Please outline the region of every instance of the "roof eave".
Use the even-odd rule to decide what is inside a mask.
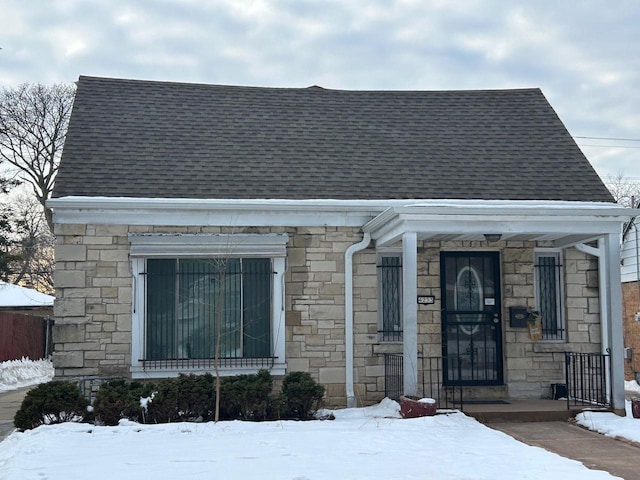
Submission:
[[[269,226],[310,226],[315,225],[358,226],[370,231],[393,217],[409,215],[426,219],[450,216],[461,218],[499,217],[505,220],[512,218],[534,218],[553,217],[609,220],[616,222],[626,221],[640,211],[605,202],[470,200],[391,199],[387,200],[336,200],[316,199],[300,200],[266,199],[176,199],[101,197],[64,197],[51,199],[46,204],[54,210],[56,223],[144,224],[199,225]]]

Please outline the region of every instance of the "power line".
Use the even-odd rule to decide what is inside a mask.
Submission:
[[[640,142],[640,139],[628,138],[603,137],[580,136],[574,136],[574,138],[584,139],[597,140],[604,140],[623,141],[636,142]]]
[[[588,147],[609,148],[613,148],[640,149],[640,146],[633,146],[613,145],[605,145],[585,144],[578,144],[579,146],[584,147]]]

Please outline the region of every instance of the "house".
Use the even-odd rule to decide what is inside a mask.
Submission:
[[[623,306],[625,374],[625,380],[640,380],[640,245],[638,227],[638,218],[634,218],[626,227],[623,232],[623,240],[621,256],[621,271]]]
[[[50,317],[53,313],[54,297],[25,287],[0,281],[0,362],[28,357],[32,359],[45,358],[50,353],[51,345],[51,332],[52,322]]]
[[[497,395],[508,398],[549,398],[551,384],[565,382],[565,352],[606,355],[613,408],[624,408],[622,320],[619,249],[622,225],[632,213],[617,205],[539,89],[464,91],[347,91],[318,88],[259,88],[81,77],[53,198],[56,240],[55,366],[57,378],[122,376],[142,379],[213,371],[217,350],[222,374],[248,373],[267,367],[276,377],[291,371],[309,371],[326,389],[326,404],[351,406],[376,402],[385,395],[388,357],[402,359],[401,392],[422,395],[427,360],[439,359],[437,374],[444,384],[474,389],[474,396]],[[529,331],[527,319],[540,319],[539,332]]]
[[[0,312],[7,312],[38,315],[49,315],[53,314],[54,297],[51,295],[44,294],[36,290],[0,281]]]

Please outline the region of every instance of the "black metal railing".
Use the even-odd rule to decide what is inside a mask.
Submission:
[[[403,332],[400,330],[378,330],[378,334],[380,342],[401,342],[403,338]]]
[[[457,379],[461,378],[461,361],[459,356],[439,357],[422,357],[418,358],[420,369],[418,373],[418,389],[417,396],[433,398],[437,403],[438,407],[444,409],[463,409],[463,391],[462,386],[444,386],[443,361],[449,367],[449,375],[457,371]],[[404,394],[403,359],[403,354],[384,354],[385,378],[385,396],[397,401]]]
[[[144,369],[179,369],[183,368],[190,369],[214,369],[217,363],[220,368],[244,367],[267,368],[272,368],[277,357],[260,357],[256,358],[242,357],[222,357],[216,360],[212,358],[194,358],[174,359],[152,360],[140,359]]]
[[[385,396],[397,402],[404,392],[403,387],[403,354],[384,354],[384,364],[385,386]]]
[[[433,398],[437,401],[439,408],[463,410],[463,387],[460,385],[455,385],[462,377],[462,360],[460,355],[452,355],[444,357],[419,357],[419,362],[422,367],[419,377],[422,396]],[[447,382],[454,385],[445,385],[444,376],[444,365],[447,369]]]
[[[567,408],[574,406],[583,406],[587,405],[605,407],[611,407],[611,385],[608,379],[610,379],[610,354],[565,352],[565,374],[567,389]]]

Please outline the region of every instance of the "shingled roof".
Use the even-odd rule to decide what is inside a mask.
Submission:
[[[53,197],[80,196],[217,199],[467,199],[612,201],[611,196],[539,89],[464,91],[346,91],[317,88],[262,88],[176,83],[84,77],[80,78],[61,164]]]

